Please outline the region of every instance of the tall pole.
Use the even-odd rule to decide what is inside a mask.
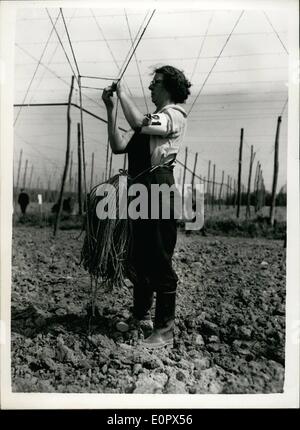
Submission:
[[[208,164],[208,168],[207,185],[207,206],[209,205],[210,201],[210,176],[211,164],[211,160],[209,160]]]
[[[78,190],[78,186],[77,182],[78,180],[77,173],[75,173],[74,184],[74,192],[75,194]]]
[[[257,212],[259,208],[259,201],[258,203],[259,197],[259,187],[261,171],[261,166],[259,161],[257,164],[257,172],[255,186],[255,212]]]
[[[32,164],[31,168],[30,175],[29,179],[28,188],[31,188],[33,173],[34,167]]]
[[[281,116],[279,116],[277,120],[277,126],[275,140],[274,161],[274,170],[273,175],[272,194],[271,198],[270,217],[270,223],[273,227],[274,223],[275,215],[276,193],[278,177],[279,162],[278,158],[279,140],[279,136],[281,120]]]
[[[215,169],[216,167],[214,163],[213,165],[213,182],[211,201],[212,211],[214,208],[214,203],[215,187]]]
[[[71,107],[71,102],[73,90],[74,82],[74,76],[72,76],[71,83],[70,91],[69,93],[67,113],[67,140],[65,160],[65,164],[62,179],[59,197],[58,202],[58,207],[54,228],[53,235],[56,236],[56,233],[59,225],[59,221],[62,209],[64,189],[68,171],[70,155],[71,132],[71,117],[70,113]]]
[[[107,141],[106,156],[105,172],[105,180],[109,179],[108,178],[108,171],[109,155],[109,140]]]
[[[50,197],[51,183],[51,175],[49,175],[48,180],[47,187],[47,191],[46,195],[47,197],[47,201],[50,201]]]
[[[251,145],[250,166],[249,164],[248,186],[247,191],[247,203],[246,212],[246,216],[248,219],[251,215],[250,205],[251,187],[252,169],[255,156],[255,154],[253,151],[253,145]]]
[[[224,177],[224,169],[222,172],[222,177],[219,193],[219,211],[221,208],[221,200],[222,192]]]
[[[110,178],[112,174],[112,159],[113,155],[112,150],[110,156],[109,169],[109,173],[108,177]]]
[[[82,175],[81,156],[81,136],[80,123],[77,123],[77,139],[78,167],[77,181],[78,193],[78,197],[79,215],[82,215]]]
[[[195,156],[194,165],[193,169],[192,178],[192,182],[191,186],[192,188],[192,192],[193,194],[194,187],[195,175],[196,171],[196,167],[197,163],[198,154],[196,151]]]
[[[185,158],[183,170],[182,190],[182,207],[183,215],[185,215],[184,212],[184,190],[186,175],[186,170],[188,154],[188,150],[186,146],[185,148]]]
[[[229,202],[229,192],[230,180],[229,175],[227,175],[227,179],[226,192],[226,205],[228,208]]]
[[[92,154],[91,169],[91,177],[90,184],[90,188],[91,190],[93,186],[93,182],[94,168],[94,151]]]
[[[229,180],[229,203],[231,206],[232,202],[232,178],[230,175]]]
[[[71,193],[72,191],[72,176],[73,160],[73,151],[71,151],[71,159],[70,163],[69,178],[69,187]]]
[[[124,154],[123,165],[123,170],[126,170],[126,162],[127,160],[126,153]]]
[[[23,179],[23,188],[26,188],[26,183],[27,171],[28,163],[28,159],[26,159],[25,164],[24,174]]]
[[[258,210],[260,210],[262,206],[262,190],[263,176],[263,172],[264,171],[260,170],[258,185]]]
[[[234,195],[233,202],[233,208],[235,208],[237,204],[237,182],[235,178],[234,180],[234,187],[233,191]]]
[[[242,163],[242,158],[243,142],[243,138],[244,130],[242,127],[240,135],[239,159],[238,172],[238,181],[237,200],[237,211],[236,215],[238,219],[240,215],[241,195],[241,183]]]
[[[17,179],[16,188],[18,189],[19,186],[20,174],[21,167],[22,161],[23,150],[21,148],[20,153],[18,166],[18,170]]]

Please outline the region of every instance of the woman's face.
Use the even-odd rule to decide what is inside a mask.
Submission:
[[[170,97],[170,96],[167,90],[165,89],[163,81],[164,77],[162,73],[156,73],[154,77],[149,86],[149,90],[151,91],[151,98],[153,103],[157,106],[163,105],[166,101],[169,101]]]

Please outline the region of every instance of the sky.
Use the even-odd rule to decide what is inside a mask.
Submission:
[[[223,170],[226,183],[228,175],[237,179],[240,130],[244,128],[242,183],[247,185],[251,144],[255,153],[253,177],[257,161],[261,163],[266,188],[270,191],[272,186],[275,135],[278,115],[282,114],[279,145],[279,166],[278,189],[286,183],[288,66],[288,18],[281,10],[227,10],[173,9],[156,10],[124,74],[124,81],[140,110],[146,113],[154,110],[148,88],[154,68],[159,65],[168,64],[181,68],[192,83],[191,95],[184,107],[188,114],[188,127],[184,143],[178,156],[179,161],[184,162],[184,147],[188,147],[188,168],[193,169],[195,154],[199,155],[195,173],[207,178],[209,159],[216,167],[216,181],[220,181]],[[82,88],[84,108],[105,119],[106,113],[101,97],[102,88],[109,84],[123,71],[134,41],[146,26],[152,11],[144,8],[134,9],[92,9],[77,7],[62,10],[77,63],[82,79]],[[71,78],[76,69],[62,17],[58,8],[39,8],[20,8],[17,14],[15,44],[15,104],[34,103],[64,103],[68,100]],[[27,183],[32,169],[31,186],[35,185],[38,179],[46,188],[50,179],[51,187],[56,187],[62,174],[66,147],[67,123],[65,106],[15,108],[14,141],[14,168],[15,182],[21,148],[23,152],[20,180],[22,185],[26,160],[28,160]],[[101,179],[105,166],[107,138],[106,124],[84,113],[83,118],[88,182],[90,177],[92,153],[95,159],[94,182]],[[79,109],[72,108],[71,149],[73,153],[73,176],[77,167],[77,124],[80,120]],[[123,167],[123,155],[113,156],[113,170]],[[128,125],[119,109],[119,125],[128,130]],[[76,81],[72,101],[79,104],[79,94]],[[175,174],[178,181],[182,176],[182,168],[178,163]],[[59,43],[57,32],[64,48]],[[52,22],[57,24],[55,32]]]

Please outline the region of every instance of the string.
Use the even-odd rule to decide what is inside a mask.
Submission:
[[[226,40],[225,43],[222,48],[213,65],[206,77],[203,83],[188,112],[187,115],[189,115],[193,108],[202,91],[215,66],[217,62],[221,56],[231,37],[241,18],[244,12],[245,11],[242,11],[237,20],[232,30]]]

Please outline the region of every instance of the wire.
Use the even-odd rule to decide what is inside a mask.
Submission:
[[[124,68],[121,74],[118,79],[119,80],[121,80],[126,71],[129,64],[142,38],[145,33],[148,26],[149,25],[152,18],[156,10],[154,9],[149,19],[140,36],[135,47],[128,60],[127,63]]]
[[[211,184],[215,183],[213,184],[218,185],[222,185],[229,188],[229,189],[233,190],[233,188],[229,186],[230,185],[224,183],[222,184],[219,182],[218,182],[211,180],[205,180],[195,173],[188,167],[183,163],[177,159],[177,162],[182,166],[189,172],[193,174],[194,176],[195,177],[199,179],[203,182]]]
[[[58,38],[60,44],[66,57],[73,74],[76,80],[78,85],[78,77],[77,77],[70,60],[66,51],[63,44],[58,32],[55,25],[52,20],[51,16],[47,8],[46,9],[47,13],[55,31]]]
[[[267,12],[263,12],[266,18],[276,35],[287,54],[289,54],[289,53],[286,47],[280,37],[278,33],[272,24],[267,14],[265,13]]]
[[[288,96],[285,101],[284,105],[280,114],[280,116],[282,116],[287,105],[288,101]]]
[[[90,9],[90,11],[95,21],[96,25],[102,36],[110,53],[114,63],[117,69],[118,73],[119,74],[122,68],[122,66],[119,66],[118,62],[115,57],[110,45],[107,40],[102,29],[99,24],[97,19],[96,18],[92,9]],[[124,82],[126,86],[128,89],[129,94],[132,96],[132,94],[126,83],[127,82]],[[128,55],[127,55],[125,59],[126,62],[126,59]],[[146,16],[146,18],[148,14],[147,12]],[[143,23],[145,21],[145,17],[144,19]],[[138,32],[138,34],[140,30],[139,28]]]
[[[97,77],[93,76],[81,75],[81,78],[97,79],[103,80],[107,80],[111,81],[116,80],[116,78],[104,77]]]
[[[148,106],[144,89],[144,86],[142,80],[141,73],[138,62],[137,57],[135,52],[134,55],[134,56],[140,82],[143,95],[147,113],[149,112]],[[124,9],[127,25],[130,37],[132,46],[132,48],[134,44],[128,18],[126,11],[126,9]]]
[[[81,88],[91,89],[96,90],[104,90],[104,88],[98,87],[93,87],[85,86],[81,86]]]
[[[67,26],[63,13],[62,8],[60,8],[60,14],[61,14],[64,25],[68,39],[72,54],[75,64],[77,71],[79,77],[80,73],[78,65],[75,54],[73,48],[72,44],[68,30]]]
[[[41,55],[39,61],[38,59],[38,64],[37,64],[32,77],[25,93],[22,104],[24,104],[26,99],[29,92],[34,79],[41,63],[41,61],[45,53],[53,33],[53,28],[52,28],[47,40],[44,48]],[[16,124],[22,109],[22,107],[20,107],[20,108],[14,122],[14,127]],[[58,15],[55,22],[56,23],[59,17],[59,15]]]
[[[167,40],[188,39],[197,39],[205,37],[203,34],[199,34],[187,35],[182,34],[178,36],[169,35],[165,36],[156,36],[146,37],[145,40]],[[245,33],[236,33],[233,37],[247,36],[268,35],[272,35],[274,32],[247,32]],[[100,42],[104,41],[101,39],[86,39],[84,40],[74,40],[73,43],[83,43]],[[107,39],[105,40],[112,42],[119,42],[130,41],[130,39],[121,37],[114,38]],[[214,38],[227,36],[227,34],[221,33],[211,34],[206,37]],[[26,45],[35,45],[40,42],[27,42]],[[286,31],[282,33],[287,33]]]
[[[70,86],[69,82],[66,81],[58,75],[51,69],[46,65],[44,63],[40,62],[40,65],[47,69],[47,70],[55,76],[60,80],[65,83],[68,87]],[[33,56],[26,50],[17,44],[15,45],[35,61],[39,61],[38,59]],[[84,94],[82,95],[87,99],[91,101],[102,109],[104,109],[104,107],[95,100]],[[74,88],[74,91],[78,93],[78,89]],[[65,64],[64,62],[63,64]]]
[[[15,131],[16,136],[20,139],[26,144],[30,146],[32,149],[38,153],[45,159],[50,163],[54,165],[56,167],[57,167],[57,163],[54,162],[50,159],[44,156],[44,154],[36,148],[22,137],[17,133]]]
[[[196,60],[193,70],[190,77],[190,81],[192,81],[193,78],[201,55],[204,44],[206,40],[207,34],[208,36],[208,31],[214,16],[214,12],[212,12],[211,17],[210,17],[206,31],[201,43],[201,44]]]
[[[56,42],[56,46],[51,56],[48,61],[48,65],[50,65],[60,45],[59,42]],[[46,74],[46,70],[45,68],[44,72],[39,80],[38,84],[37,84],[35,92],[36,92],[37,88],[38,90]],[[72,15],[69,19],[69,24],[71,21],[74,17],[77,11],[77,9],[75,9]],[[68,85],[69,88],[69,83],[67,83]],[[32,99],[31,100],[32,102]]]

